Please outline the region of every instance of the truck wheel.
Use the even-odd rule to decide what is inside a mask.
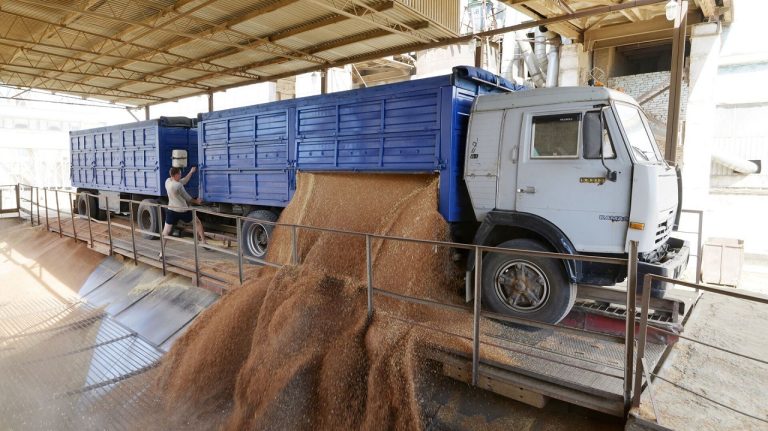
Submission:
[[[98,199],[87,195],[85,191],[78,194],[76,204],[77,202],[77,207],[78,215],[83,217],[88,216],[93,219],[97,219],[99,212],[98,203]]]
[[[136,215],[136,222],[139,229],[146,231],[157,233],[159,234],[159,230],[161,227],[161,221],[158,220],[157,207],[152,205],[158,204],[155,199],[145,199],[140,202]],[[159,237],[145,233],[141,233],[142,238],[147,239],[159,239]]]
[[[242,226],[242,234],[239,242],[245,256],[253,257],[262,259],[266,256],[268,244],[275,225],[264,223],[260,223],[256,221],[245,220]],[[279,218],[274,212],[267,210],[257,210],[248,214],[247,217],[263,221],[274,222]]]
[[[556,259],[533,256],[517,256],[509,254],[490,253],[483,260],[482,289],[483,295],[482,302],[488,310],[501,314],[555,324],[561,321],[571,309],[575,301],[577,292],[576,285],[569,280],[563,264]],[[527,239],[516,239],[501,243],[497,247],[540,251],[549,251],[538,241]]]

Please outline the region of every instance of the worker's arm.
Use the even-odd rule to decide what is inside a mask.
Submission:
[[[185,177],[181,178],[180,181],[183,185],[186,185],[190,180],[193,174],[196,172],[197,168],[194,166],[193,166]]]

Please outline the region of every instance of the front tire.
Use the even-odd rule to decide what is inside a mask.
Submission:
[[[247,218],[257,220],[245,220],[242,225],[242,230],[239,242],[245,256],[263,259],[266,257],[268,245],[275,225],[267,223],[259,223],[259,220],[269,222],[273,222],[277,221],[278,217],[274,212],[267,210],[257,210],[248,214]]]
[[[553,324],[560,322],[570,311],[575,301],[577,292],[576,285],[570,281],[563,264],[559,259],[496,253],[490,252],[483,260],[482,289],[483,295],[482,302],[486,309],[496,313]],[[550,251],[539,242],[531,239],[516,239],[501,243],[496,247],[538,251]]]

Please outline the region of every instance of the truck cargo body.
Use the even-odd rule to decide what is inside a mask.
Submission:
[[[270,207],[286,207],[296,189],[296,171],[394,172],[407,173],[440,173],[439,211],[448,222],[474,221],[474,214],[462,176],[468,119],[472,104],[479,94],[511,91],[522,88],[505,81],[497,81],[501,86],[475,78],[478,70],[464,67],[462,73],[304,98],[276,102],[203,114],[199,127],[199,145],[202,197],[204,201]]]
[[[189,166],[197,165],[197,130],[191,127],[192,121],[187,119],[186,125],[172,119],[162,118],[148,121],[70,132],[71,164],[72,186],[82,189],[155,197],[166,196],[165,184],[172,162],[172,150],[186,150]],[[193,197],[198,195],[198,183],[192,180],[187,186],[187,190]]]

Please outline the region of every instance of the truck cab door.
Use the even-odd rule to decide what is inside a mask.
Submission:
[[[626,152],[621,151],[622,146],[613,144],[619,135],[616,121],[612,115],[604,115],[605,120],[601,122],[601,110],[591,107],[580,107],[572,109],[537,111],[528,111],[523,114],[516,187],[514,191],[516,211],[537,215],[553,223],[567,236],[579,252],[623,253],[629,213],[630,191],[632,180],[631,160]],[[602,141],[604,157],[592,150],[585,154],[585,142],[589,139]],[[616,181],[610,181],[607,177],[608,170],[616,172]]]

